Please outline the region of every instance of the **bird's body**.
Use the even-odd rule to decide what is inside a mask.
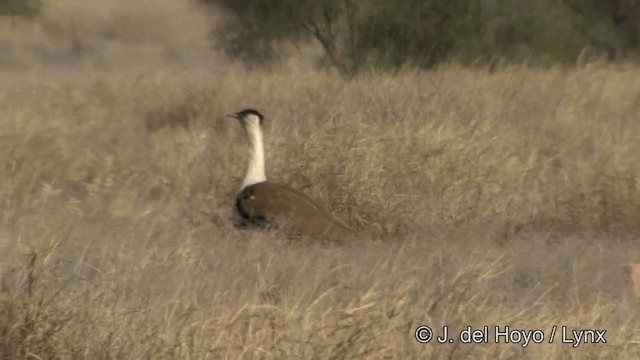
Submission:
[[[343,240],[353,236],[353,231],[344,223],[335,217],[324,207],[300,191],[281,184],[275,184],[267,181],[265,174],[264,153],[261,124],[264,116],[254,110],[248,109],[232,115],[240,121],[248,137],[250,145],[250,158],[248,168],[235,204],[236,222],[237,226],[256,225],[261,226],[268,225],[289,228],[308,235],[319,236],[334,240]]]
[[[241,220],[246,224],[263,225],[270,222],[284,226],[291,226],[296,230],[309,235],[321,236],[333,239],[341,239],[351,236],[352,230],[345,224],[336,218],[327,210],[300,191],[281,184],[276,184],[265,181],[244,188],[236,199],[236,208]]]

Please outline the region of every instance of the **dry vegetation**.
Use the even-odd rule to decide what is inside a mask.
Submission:
[[[33,24],[4,25],[0,45],[6,51],[0,78],[0,286],[0,359],[248,358],[639,358],[640,315],[624,265],[639,260],[640,86],[638,66],[588,64],[577,69],[502,68],[492,72],[449,65],[430,72],[368,73],[348,82],[329,72],[295,70],[291,66],[248,72],[200,46],[207,35],[203,13],[167,0],[150,20],[144,7],[124,10],[124,1],[112,0],[95,9],[69,0],[50,6],[40,22],[42,33],[30,33]],[[314,243],[276,233],[234,229],[231,221],[233,198],[244,172],[245,146],[240,128],[222,114],[253,106],[267,115],[268,177],[295,185],[323,201],[338,215],[362,230],[360,242],[352,244]],[[550,332],[552,325],[607,330],[607,344],[587,344],[574,349],[557,338],[554,344],[420,345],[414,339],[413,330],[423,323],[438,328],[447,323],[455,333],[467,326],[499,325]],[[77,24],[67,29],[53,24]]]

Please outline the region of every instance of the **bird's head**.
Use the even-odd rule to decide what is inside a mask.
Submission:
[[[263,124],[264,117],[261,113],[256,110],[252,109],[246,109],[241,111],[231,114],[226,115],[229,117],[236,118],[242,125],[245,129],[249,126],[255,126],[259,127]]]

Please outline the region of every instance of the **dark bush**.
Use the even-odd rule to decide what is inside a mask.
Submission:
[[[271,59],[278,56],[272,45],[277,40],[288,39],[296,41],[313,38],[321,44],[329,60],[343,75],[353,75],[364,65],[396,67],[406,63],[429,67],[446,60],[455,59],[464,63],[502,59],[514,61],[537,61],[574,62],[585,49],[602,54],[615,54],[618,48],[628,48],[633,41],[633,19],[637,19],[634,0],[539,0],[406,0],[393,2],[381,0],[244,0],[202,0],[222,6],[237,17],[228,26],[227,50],[233,55],[246,59]]]
[[[40,1],[36,0],[0,0],[0,15],[8,15],[12,17],[19,16],[31,16],[35,15],[38,11],[40,7]]]

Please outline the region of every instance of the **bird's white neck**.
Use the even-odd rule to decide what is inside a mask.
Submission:
[[[245,125],[245,130],[249,140],[250,148],[250,158],[249,163],[245,177],[243,181],[241,189],[254,184],[266,181],[265,169],[264,148],[262,130],[259,124],[255,123],[250,123]]]

